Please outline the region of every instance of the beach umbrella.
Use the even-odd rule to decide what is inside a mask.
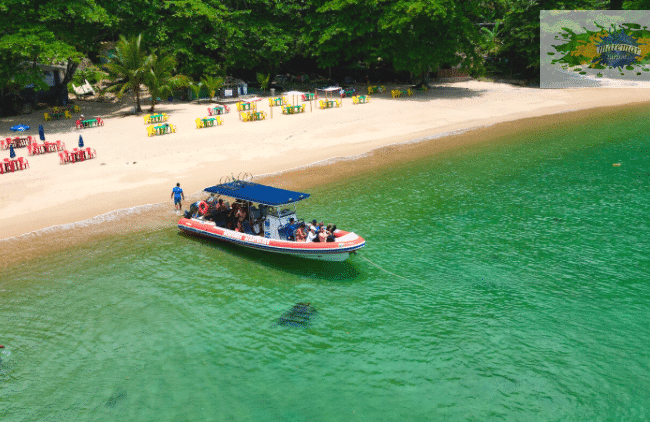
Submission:
[[[304,94],[303,92],[299,91],[288,91],[290,92],[286,92],[284,95],[293,97],[292,98],[292,103],[295,107],[296,103],[296,97],[299,98]]]
[[[44,130],[42,125],[39,125],[39,130],[38,128],[40,140],[43,141],[45,140]]]
[[[10,158],[14,159],[16,155],[14,150],[13,145],[10,145],[9,150],[10,154]]]
[[[79,148],[83,148],[84,146],[84,144],[83,139],[81,135],[79,135]]]
[[[9,129],[15,132],[20,131],[22,132],[30,129],[30,127],[29,126],[20,124],[12,127]]]

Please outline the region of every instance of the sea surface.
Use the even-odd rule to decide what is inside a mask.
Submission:
[[[303,219],[315,218],[356,232],[367,239],[367,247],[344,263],[325,263],[271,255],[181,235],[175,227],[111,237],[6,269],[0,277],[0,377],[0,421],[14,421],[560,421],[650,421],[650,140],[647,109],[637,109],[522,133],[486,144],[459,149],[310,190],[312,197],[298,208]],[[312,313],[304,324],[282,324],[282,317],[298,303],[308,303]]]

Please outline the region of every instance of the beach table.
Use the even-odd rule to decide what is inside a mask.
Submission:
[[[298,105],[294,106],[283,106],[283,113],[288,114],[294,114],[302,112],[304,112],[304,105]]]
[[[269,97],[269,102],[270,106],[281,106],[285,104],[286,104],[286,100],[282,97],[271,97],[270,99]]]
[[[363,95],[352,96],[353,102],[353,104],[364,104],[368,102],[369,102],[370,98],[369,96]]]
[[[302,97],[302,101],[310,101],[315,99],[318,97],[313,93],[304,93],[300,96]]]
[[[216,106],[208,109],[213,115],[218,115],[225,114],[226,112],[225,108],[221,106]]]
[[[2,161],[0,161],[0,175],[8,172],[13,172],[18,170],[22,170],[29,167],[28,161],[21,157],[14,159],[10,159],[6,158]]]
[[[210,127],[215,125],[219,125],[223,122],[222,121],[219,117],[205,117],[201,119],[201,120],[203,124],[203,127]]]
[[[155,114],[150,116],[150,122],[154,123],[155,122],[161,122],[166,121],[168,120],[168,116],[164,113],[162,114]]]
[[[7,138],[0,143],[0,147],[3,149],[9,149],[10,146],[13,146],[15,148],[24,147],[32,143],[34,139],[30,136],[25,137],[21,137]]]
[[[86,119],[88,120],[83,120],[81,121],[83,129],[84,128],[88,128],[93,127],[97,125],[97,123],[96,119]]]

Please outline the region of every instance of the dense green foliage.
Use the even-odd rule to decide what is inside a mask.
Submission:
[[[537,78],[539,66],[539,10],[568,9],[649,8],[650,0],[384,0],[149,0],[112,2],[91,0],[3,0],[0,4],[0,85],[2,98],[17,92],[28,83],[41,84],[36,63],[62,63],[66,65],[64,84],[70,82],[82,58],[89,57],[97,66],[106,42],[115,43],[123,36],[127,40],[142,34],[141,47],[146,56],[155,51],[158,57],[172,56],[175,71],[196,80],[209,76],[231,75],[254,81],[257,74],[272,75],[279,73],[320,73],[327,76],[341,76],[352,67],[361,71],[354,75],[358,81],[378,76],[371,71],[378,69],[417,81],[441,66],[462,65],[476,74],[484,71],[483,64],[487,55],[509,59],[508,69],[490,69],[521,78]]]

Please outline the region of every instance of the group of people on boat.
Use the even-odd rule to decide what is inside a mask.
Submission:
[[[303,222],[297,223],[292,217],[287,227],[290,228],[290,233],[287,234],[287,239],[299,242],[334,242],[335,240],[334,232],[336,231],[336,225],[330,224],[326,226],[323,222],[318,223],[317,220],[313,220],[310,224],[307,225]]]
[[[212,197],[207,200],[191,206],[190,213],[192,216],[201,215],[205,221],[214,221],[217,226],[243,233],[252,234],[260,236],[264,236],[263,222],[264,220],[262,210],[248,203],[238,200],[231,206],[221,198],[217,199]]]
[[[264,224],[268,211],[268,206],[261,204],[257,207],[250,202],[238,200],[231,205],[222,199],[211,196],[206,200],[192,204],[186,218],[200,217],[204,220],[214,222],[216,226],[243,233],[260,236],[264,236]],[[336,225],[330,224],[326,226],[323,222],[318,223],[314,218],[310,224],[290,218],[289,223],[282,227],[283,235],[287,240],[301,242],[335,242]]]

